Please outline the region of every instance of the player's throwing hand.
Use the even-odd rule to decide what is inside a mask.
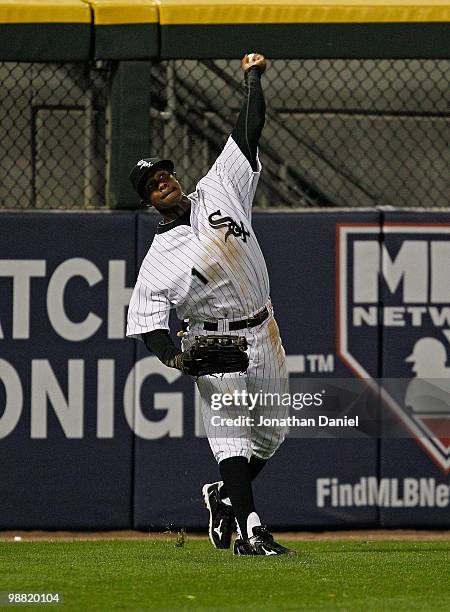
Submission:
[[[244,71],[245,72],[254,66],[258,67],[259,70],[263,73],[266,68],[266,60],[263,54],[255,53],[245,54],[241,62],[241,66]]]

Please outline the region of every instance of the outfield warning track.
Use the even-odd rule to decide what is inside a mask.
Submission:
[[[127,540],[145,541],[160,540],[175,540],[180,532],[147,532],[127,530],[111,531],[69,531],[9,530],[0,532],[0,542],[16,541],[21,542],[46,541],[68,541]],[[307,541],[345,540],[360,541],[401,540],[440,541],[450,541],[450,530],[383,530],[358,530],[311,532],[281,532],[275,534],[277,538],[288,540]],[[206,533],[196,532],[187,532],[184,537],[188,540],[208,539]]]

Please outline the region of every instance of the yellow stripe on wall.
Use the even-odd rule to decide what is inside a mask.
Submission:
[[[143,24],[148,23],[158,23],[159,17],[158,7],[159,3],[155,0],[85,0],[92,8],[94,12],[95,25]]]
[[[288,2],[281,0],[257,2],[249,0],[149,0],[0,0],[0,23],[91,23],[90,6],[93,10],[96,25],[101,25],[158,23],[158,17],[160,25],[195,24],[250,24],[273,23],[355,23],[388,22],[450,22],[450,0],[371,0],[355,0],[351,1],[339,0],[301,0]]]
[[[81,0],[0,0],[0,23],[6,24],[21,23],[82,23],[91,24],[90,8]]]
[[[246,0],[237,0],[233,3],[228,0],[160,0],[160,25],[203,24],[241,24],[282,23],[356,23],[387,22],[443,22],[450,21],[450,7],[449,0],[424,0],[420,1],[402,0],[355,0],[351,1],[339,0],[302,0],[288,2],[281,0],[273,0],[266,2],[254,2]]]

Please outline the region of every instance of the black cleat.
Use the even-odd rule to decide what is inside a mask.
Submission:
[[[285,547],[275,542],[273,537],[268,531],[266,526],[258,526],[253,528],[253,536],[248,539],[237,539],[234,543],[233,554],[238,555],[280,555],[284,554],[291,555],[295,555],[296,551]]]
[[[205,504],[209,512],[209,535],[211,542],[215,548],[222,549],[230,548],[232,534],[235,528],[235,519],[233,510],[231,506],[224,504],[220,497],[220,491],[223,481],[213,483],[204,485],[202,489]]]

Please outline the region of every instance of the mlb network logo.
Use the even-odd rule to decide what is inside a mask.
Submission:
[[[377,224],[343,224],[337,226],[337,351],[339,356],[356,375],[367,380],[381,395],[384,405],[389,407],[427,453],[446,475],[450,470],[450,224],[386,223],[381,227]],[[389,386],[387,379],[395,379],[401,383]],[[384,379],[381,390],[373,379]]]

